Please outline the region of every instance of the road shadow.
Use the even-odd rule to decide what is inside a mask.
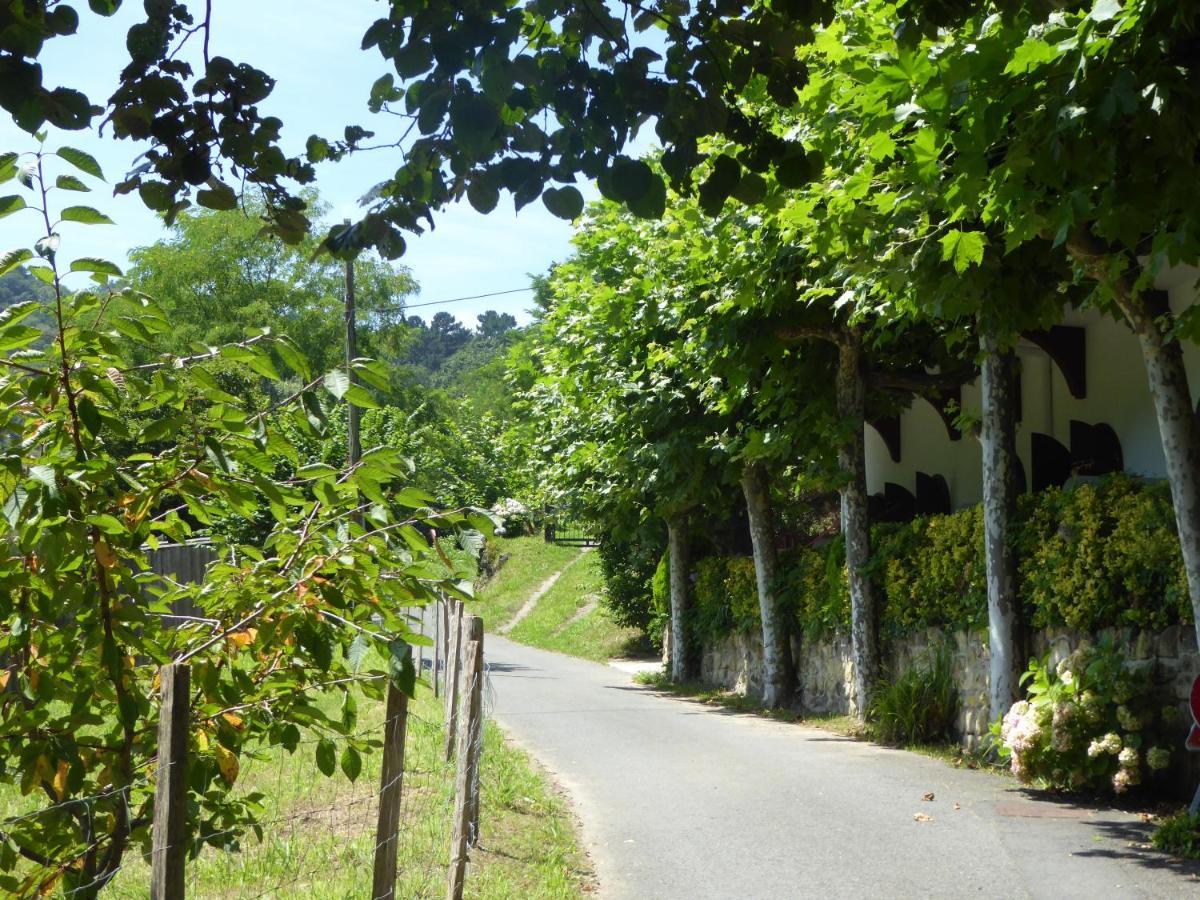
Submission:
[[[1155,827],[1153,823],[1134,820],[1102,819],[1088,821],[1088,825],[1119,846],[1100,846],[1076,852],[1075,856],[1105,858],[1117,860],[1151,870],[1170,872],[1180,877],[1200,882],[1200,862],[1182,859],[1154,849],[1149,842]],[[1196,889],[1200,895],[1200,883]]]

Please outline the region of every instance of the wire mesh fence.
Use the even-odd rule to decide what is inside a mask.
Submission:
[[[148,845],[129,848],[117,873],[103,887],[102,897],[146,898],[155,859],[171,857],[171,848],[184,845],[189,853],[178,857],[186,897],[231,900],[294,897],[319,898],[461,896],[471,849],[479,839],[479,762],[483,751],[484,717],[490,711],[492,694],[482,656],[482,622],[455,609],[454,617],[466,634],[457,657],[446,658],[447,635],[439,628],[440,649],[431,655],[427,681],[418,682],[417,696],[394,711],[382,701],[362,702],[352,734],[304,734],[292,748],[242,749],[229,807],[243,814],[197,820],[194,810],[186,816],[188,831],[178,844],[166,840],[155,808],[155,825]],[[57,815],[108,816],[115,802],[142,809],[172,765],[188,766],[188,758],[169,759],[160,735],[159,761],[127,787],[35,809],[36,799],[0,819],[0,833],[36,828],[40,818]],[[29,875],[27,896],[94,896],[100,883],[73,884],[69,874],[46,867]],[[447,754],[445,705],[433,696],[432,683],[441,679],[443,696],[455,690],[458,729]],[[400,733],[403,768],[384,778],[385,743]],[[388,887],[380,888],[379,866],[388,859],[394,860],[394,883],[390,872],[384,875]],[[398,809],[381,818],[381,808],[390,802],[399,787]],[[431,632],[434,618],[423,617]]]

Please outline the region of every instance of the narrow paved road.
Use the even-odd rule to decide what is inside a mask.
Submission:
[[[1200,897],[1199,868],[1180,865],[1130,845],[1145,841],[1148,828],[1133,814],[1031,800],[1008,779],[953,768],[923,757],[850,741],[815,729],[777,723],[660,695],[631,683],[628,675],[613,668],[540,651],[491,636],[486,640],[496,718],[506,731],[548,768],[572,796],[597,873],[606,900],[680,898],[911,897]]]

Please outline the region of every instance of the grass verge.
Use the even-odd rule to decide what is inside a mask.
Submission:
[[[381,754],[366,755],[361,774],[353,783],[340,771],[327,778],[315,766],[315,742],[303,742],[293,755],[280,748],[253,758],[244,752],[235,790],[245,798],[261,793],[261,836],[250,833],[231,841],[227,850],[206,846],[187,868],[188,897],[208,899],[304,897],[309,900],[370,896]],[[506,742],[496,724],[486,722],[481,767],[480,846],[471,852],[465,896],[479,898],[578,898],[591,891],[592,875],[586,858],[578,845],[570,810],[523,751]],[[442,761],[442,703],[422,687],[409,713],[396,897],[445,897],[454,789],[454,765]],[[131,850],[116,878],[100,895],[118,900],[147,897],[150,867],[138,850]],[[382,702],[360,699],[358,734],[382,733]],[[8,785],[0,787],[0,808],[9,809],[16,790]],[[222,830],[220,822],[200,825],[210,834]]]

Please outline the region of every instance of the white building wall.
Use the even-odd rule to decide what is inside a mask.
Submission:
[[[1094,311],[1067,311],[1062,324],[1085,328],[1086,398],[1072,397],[1062,372],[1043,350],[1023,340],[1018,348],[1021,377],[1022,418],[1018,426],[1017,447],[1028,485],[1032,478],[1031,440],[1034,432],[1048,433],[1069,449],[1071,420],[1110,424],[1120,439],[1126,471],[1144,477],[1164,477],[1165,467],[1156,421],[1138,341],[1125,324]],[[883,492],[885,482],[896,482],[915,494],[915,473],[941,474],[949,485],[952,507],[959,508],[982,501],[980,445],[975,437],[966,433],[959,441],[951,441],[940,416],[927,401],[917,399],[901,417],[901,461],[893,462],[882,438],[868,425],[866,448],[869,493]],[[1158,282],[1166,290],[1177,313],[1196,301],[1196,270],[1180,267]],[[1200,386],[1200,347],[1185,343],[1185,358],[1194,399]],[[963,387],[963,408],[977,419],[980,411],[980,394],[977,382]]]

